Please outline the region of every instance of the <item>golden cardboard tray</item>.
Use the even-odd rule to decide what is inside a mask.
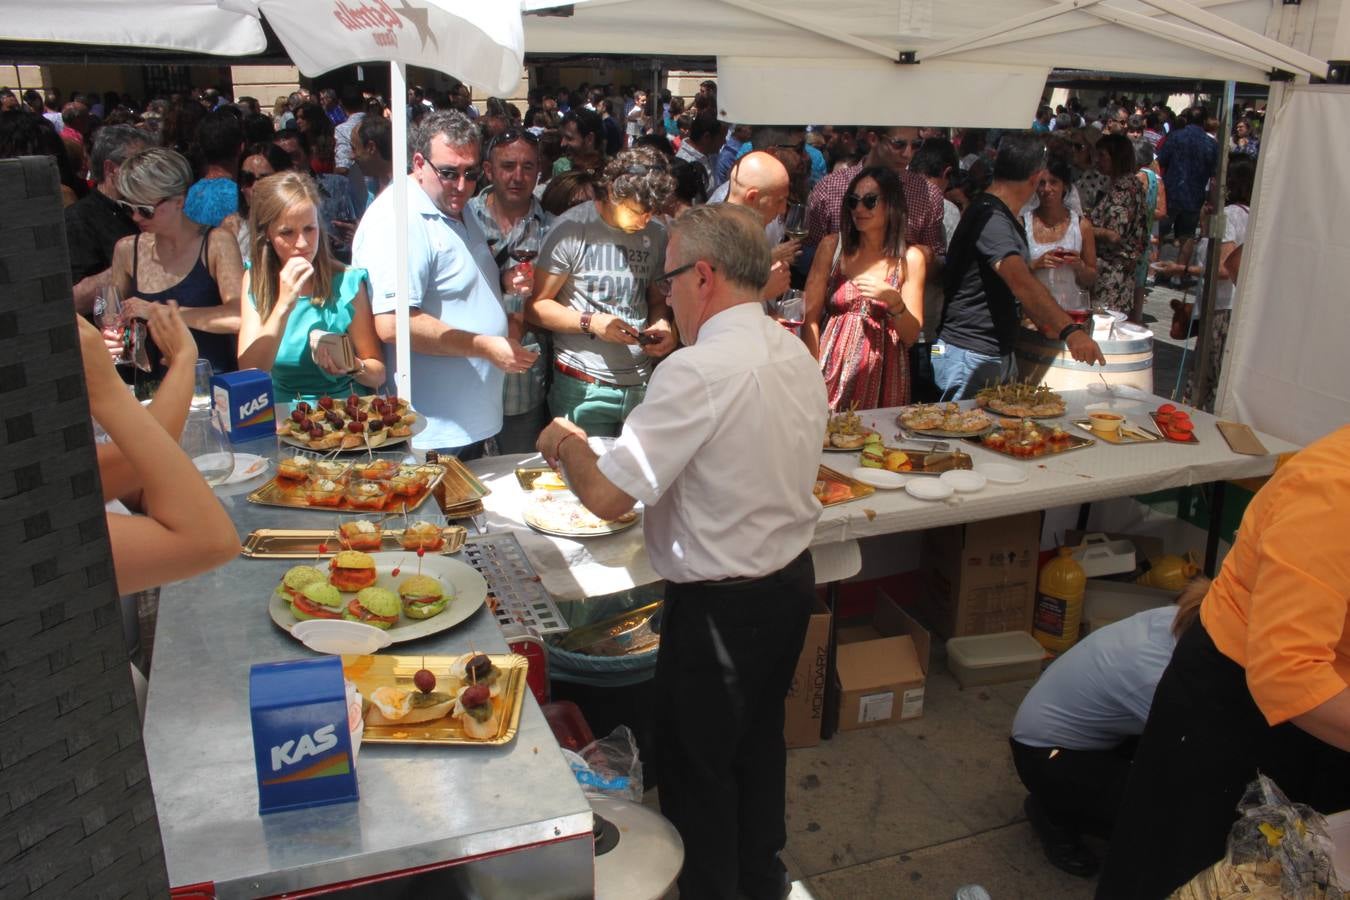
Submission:
[[[306,482],[288,479],[275,476],[246,496],[247,501],[257,504],[332,513],[370,512],[412,510],[420,506],[438,485],[450,477],[450,466],[443,464],[420,464],[417,468],[440,469],[441,474],[432,476],[427,485],[416,493],[411,495],[391,494],[380,509],[359,508],[352,505],[344,494],[334,506],[309,504],[306,494]]]
[[[340,551],[337,530],[307,529],[259,529],[250,533],[240,552],[245,557],[261,559],[296,559],[330,557]],[[447,525],[442,530],[446,543],[443,549],[436,552],[440,555],[450,555],[461,551],[467,537],[467,531],[463,526]],[[406,552],[399,542],[402,530],[384,530],[382,551]],[[320,545],[325,545],[324,551],[320,553]]]
[[[544,475],[558,476],[558,472],[547,466],[529,466],[517,468],[513,471],[522,490],[527,491],[535,490],[535,482]],[[565,485],[561,488],[549,486],[541,489],[565,489]]]
[[[362,736],[362,743],[381,744],[408,744],[454,746],[499,746],[511,742],[517,734],[527,686],[527,659],[517,654],[486,654],[501,671],[506,681],[500,696],[493,701],[501,724],[496,737],[480,740],[468,737],[457,720],[450,716],[428,722],[405,725],[367,725]],[[380,654],[368,656],[342,656],[344,676],[354,682],[363,697],[363,716],[370,707],[370,697],[374,690],[383,686],[393,686],[413,691],[413,675],[424,667],[437,675],[436,690],[453,695],[463,683],[450,674],[450,665],[459,657]]]
[[[821,464],[818,468],[817,480],[837,483],[847,486],[850,491],[850,496],[832,500],[827,502],[818,498],[823,506],[827,507],[863,498],[874,494],[876,488]]]
[[[1109,444],[1122,445],[1144,443],[1157,443],[1163,441],[1162,437],[1151,434],[1142,430],[1137,426],[1131,424],[1127,421],[1123,423],[1121,429],[1115,433],[1107,433],[1094,430],[1089,420],[1078,420],[1073,422],[1076,427],[1089,433],[1095,438]]]
[[[1048,443],[1044,444],[1039,452],[1029,455],[1023,454],[1013,449],[1020,431],[1011,431],[1001,428],[995,428],[988,434],[980,437],[966,438],[967,442],[993,452],[1016,459],[1039,459],[1096,445],[1096,439],[1065,432],[1067,440],[1066,445],[1055,449]],[[1000,445],[986,443],[991,438],[1008,441]]]

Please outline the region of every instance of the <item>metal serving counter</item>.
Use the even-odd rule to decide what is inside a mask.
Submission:
[[[162,589],[144,729],[144,739],[171,885],[180,896],[250,897],[299,892],[328,885],[365,883],[382,877],[454,865],[475,896],[554,898],[591,896],[593,889],[592,812],[533,697],[528,694],[515,741],[503,747],[362,746],[357,764],[360,801],[259,816],[248,703],[248,672],[253,663],[312,657],[313,653],[274,624],[267,613],[268,597],[292,561],[237,558],[222,569]],[[254,528],[327,527],[333,517],[299,509],[269,508],[248,503],[244,496],[264,480],[218,490],[243,539]],[[475,650],[505,653],[506,645],[486,606],[467,621],[441,633],[396,647],[399,652],[445,655]],[[236,446],[236,450],[277,458],[276,442],[266,439]]]

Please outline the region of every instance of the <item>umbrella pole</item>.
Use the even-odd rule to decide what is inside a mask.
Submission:
[[[395,207],[396,303],[395,385],[397,395],[411,401],[410,364],[410,330],[408,252],[408,122],[406,68],[403,63],[390,62],[393,186]]]

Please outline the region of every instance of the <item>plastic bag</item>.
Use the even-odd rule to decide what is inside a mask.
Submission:
[[[1231,827],[1226,857],[1172,894],[1173,900],[1226,900],[1240,897],[1244,900],[1342,900],[1343,895],[1333,867],[1333,850],[1324,816],[1303,804],[1291,804],[1272,780],[1261,774],[1247,788],[1238,808],[1243,816]]]
[[[628,726],[619,726],[606,737],[594,741],[575,753],[563,750],[584,793],[588,795],[641,802],[643,794],[642,768],[635,739]]]

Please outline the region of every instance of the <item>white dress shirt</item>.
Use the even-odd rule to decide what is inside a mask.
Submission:
[[[612,450],[599,460],[600,471],[619,488],[645,504],[644,529],[646,549],[655,572],[677,583],[768,575],[784,567],[808,546],[822,508],[812,495],[827,418],[827,399],[821,371],[800,340],[764,314],[759,303],[744,303],[718,313],[702,325],[695,344],[676,351],[655,369],[644,402],[630,414]]]

